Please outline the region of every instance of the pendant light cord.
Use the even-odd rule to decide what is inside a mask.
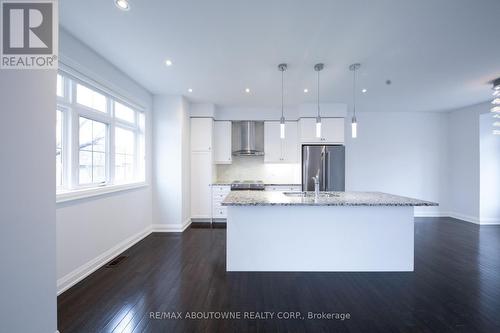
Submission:
[[[353,116],[355,119],[356,115],[356,68],[354,68],[353,73]]]
[[[283,120],[284,114],[284,70],[282,70],[282,98],[281,117]]]
[[[318,112],[317,116],[320,117],[320,70],[318,70],[317,73],[318,73],[317,80],[318,85],[317,94],[317,106]]]

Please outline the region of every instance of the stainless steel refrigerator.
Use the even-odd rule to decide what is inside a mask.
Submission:
[[[302,145],[302,191],[314,191],[314,181],[312,177],[319,176],[320,191],[345,191],[345,147],[342,145]]]

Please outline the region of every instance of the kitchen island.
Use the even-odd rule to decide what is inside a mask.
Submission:
[[[221,204],[227,207],[227,255],[226,271],[233,271],[414,271],[414,206],[436,206],[436,203],[378,192],[322,192],[317,198],[312,192],[231,191]]]

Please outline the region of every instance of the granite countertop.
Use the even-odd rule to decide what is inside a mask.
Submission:
[[[437,203],[380,192],[323,192],[334,196],[326,197],[320,197],[316,201],[312,192],[310,197],[296,197],[284,195],[284,192],[272,191],[231,191],[222,202],[222,206],[318,206],[437,206]]]

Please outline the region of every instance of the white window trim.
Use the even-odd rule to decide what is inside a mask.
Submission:
[[[67,190],[57,193],[56,198],[56,203],[60,203],[94,197],[112,193],[148,187],[150,185],[145,182],[139,182],[135,183],[131,183],[114,185],[103,185],[99,187],[86,188],[82,189],[72,190]]]
[[[120,191],[124,191],[148,186],[147,165],[145,166],[143,179],[139,179],[139,141],[141,136],[146,136],[145,129],[139,125],[139,114],[146,114],[145,109],[131,102],[83,76],[77,75],[71,72],[62,69],[64,97],[57,97],[57,108],[63,111],[63,154],[65,167],[63,167],[63,187],[57,187],[56,196],[56,203],[64,202],[97,196]],[[78,129],[80,116],[93,120],[105,123],[108,129],[107,138],[106,183],[100,184],[79,184],[79,134]],[[114,162],[115,156],[114,130],[116,126],[133,131],[135,134],[134,175],[137,180],[129,183],[114,184],[115,167]],[[107,109],[105,113],[76,103],[76,83],[80,83],[87,87],[105,95],[107,102]],[[113,100],[131,108],[135,111],[135,124],[114,117],[114,105]]]

